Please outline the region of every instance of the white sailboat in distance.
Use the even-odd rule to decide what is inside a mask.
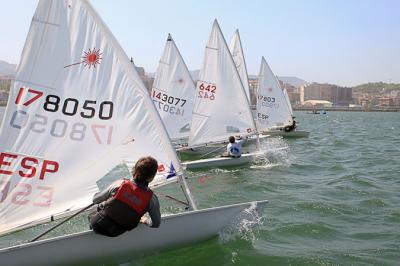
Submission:
[[[257,127],[262,134],[273,136],[296,137],[303,137],[308,135],[308,132],[295,130],[287,132],[283,129],[286,127],[293,124],[293,116],[291,110],[291,106],[289,106],[288,101],[285,96],[276,77],[267,63],[264,57],[262,57],[258,82],[257,97],[257,111],[256,115]]]
[[[190,135],[189,136],[189,149],[202,149],[207,146],[215,148],[220,150],[224,148],[229,137],[233,135],[239,135],[243,137],[251,137],[256,135],[256,128],[246,93],[232,57],[217,21],[215,19],[209,39],[206,46],[203,66],[200,71],[196,89],[196,96],[193,111]],[[188,168],[192,168],[213,167],[237,165],[247,163],[251,161],[257,156],[261,155],[263,152],[253,152],[248,154],[244,154],[239,158],[224,157],[199,160],[182,163]],[[256,136],[253,141],[258,142]]]
[[[134,254],[174,247],[203,240],[214,236],[242,211],[252,206],[262,207],[266,201],[244,203],[198,210],[183,176],[183,170],[156,109],[140,78],[115,38],[89,3],[83,0],[67,1],[40,0],[34,15],[18,68],[15,81],[11,85],[10,94],[0,133],[0,177],[2,196],[0,204],[0,233],[5,234],[40,223],[49,222],[56,216],[79,210],[91,203],[93,194],[98,191],[96,182],[128,157],[136,160],[140,157],[150,155],[158,159],[160,172],[169,172],[168,176],[161,176],[166,183],[171,178],[178,178],[190,206],[190,211],[163,217],[162,226],[156,230],[143,225],[116,238],[109,238],[90,231],[61,236],[1,249],[0,258],[1,265],[50,265],[86,263],[96,260],[128,258]]]

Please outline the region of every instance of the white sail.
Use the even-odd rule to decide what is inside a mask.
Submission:
[[[246,64],[243,51],[240,37],[239,32],[239,30],[236,30],[233,37],[229,47],[234,61],[240,77],[249,102],[251,101],[250,95],[250,91],[247,71]]]
[[[156,107],[162,119],[171,139],[183,139],[188,138],[190,130],[190,125],[195,93],[195,87],[189,71],[175,43],[169,34],[165,48],[155,75],[151,96]]]
[[[211,142],[217,142],[226,141],[230,135],[251,135],[255,133],[255,127],[248,100],[231,54],[218,24],[215,19],[213,26],[205,51],[203,66],[200,72],[196,88],[196,93],[190,134],[189,139],[189,146],[193,146],[202,145]]]
[[[291,104],[286,88],[284,88],[283,91],[287,104],[288,105],[291,116],[293,116],[293,112]]]
[[[59,1],[41,0],[34,15],[18,68],[15,80],[11,86],[10,95],[0,134],[0,233],[20,228],[52,215],[78,209],[91,203],[92,195],[98,190],[96,182],[126,158],[136,161],[139,157],[150,155],[158,159],[160,171],[168,172],[171,168],[180,174],[182,170],[166,131],[154,106],[140,78],[114,37],[87,1]]]
[[[292,123],[292,117],[288,106],[282,90],[277,79],[267,63],[264,57],[262,57],[258,83],[257,98],[257,113],[256,117],[257,123],[257,127],[260,131],[267,130],[272,128],[283,127]]]

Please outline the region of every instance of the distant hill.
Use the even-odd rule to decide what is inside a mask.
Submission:
[[[295,87],[299,87],[308,83],[308,82],[302,79],[295,77],[282,76],[278,78],[285,83],[287,83]],[[193,80],[196,81],[198,78],[200,70],[191,70],[190,73]],[[256,79],[259,77],[256,75],[249,75],[249,79]],[[154,77],[155,75],[155,73],[148,73],[146,74],[150,77]]]
[[[302,79],[296,77],[282,76],[278,76],[278,77],[282,82],[287,83],[293,86],[298,88],[299,87],[307,84],[310,83]]]
[[[284,76],[278,76],[278,79],[285,83],[286,83],[298,88],[299,87],[303,85],[310,83],[304,80],[296,77]],[[259,77],[256,75],[249,75],[249,79],[256,79]]]
[[[17,64],[9,64],[8,62],[0,60],[0,76],[11,75],[11,76],[15,75],[16,71]]]
[[[373,94],[388,94],[392,92],[393,91],[399,91],[400,93],[400,84],[390,83],[378,82],[374,82],[376,83],[369,83],[363,84],[353,87],[353,94],[360,94],[364,93]]]

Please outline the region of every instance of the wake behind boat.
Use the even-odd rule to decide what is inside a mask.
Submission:
[[[280,130],[271,130],[263,131],[262,133],[271,137],[282,136],[280,137],[287,138],[301,138],[308,137],[310,133],[310,132],[295,129],[295,130],[290,131]]]

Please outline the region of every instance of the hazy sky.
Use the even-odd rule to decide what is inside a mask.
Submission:
[[[196,69],[200,68],[203,58],[205,45],[211,30],[213,19],[217,18],[226,38],[229,43],[235,29],[239,27],[249,74],[258,74],[261,56],[265,56],[275,74],[282,76],[296,76],[309,81],[326,82],[350,86],[371,81],[400,82],[400,0],[284,0],[280,1],[250,0],[140,0],[91,0],[92,4],[116,37],[128,55],[133,57],[136,64],[145,67],[147,72],[154,72],[163,49],[168,33],[172,34],[189,68]],[[0,0],[0,59],[13,63],[18,63],[37,0]]]

